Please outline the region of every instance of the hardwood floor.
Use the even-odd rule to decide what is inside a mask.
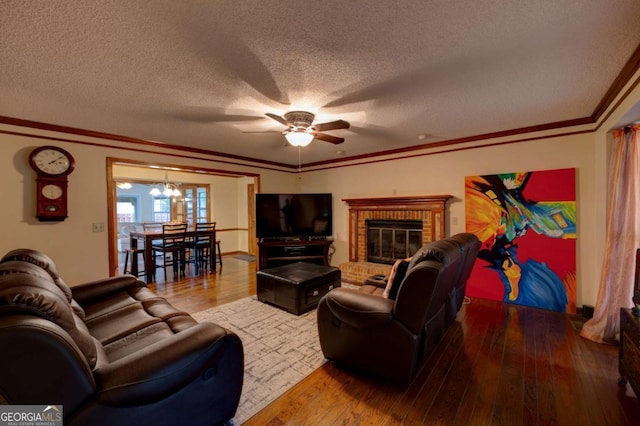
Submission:
[[[168,300],[175,306],[189,313],[193,313],[241,299],[256,294],[256,263],[237,259],[232,256],[223,256],[223,266],[218,265],[215,274],[201,273],[197,276],[193,275],[193,267],[187,271],[187,277],[174,281],[169,271],[168,281],[164,281],[162,271],[157,271],[158,282],[150,284],[149,287],[160,295]]]
[[[327,363],[247,421],[245,425],[316,425],[320,424],[373,425],[421,424],[466,425],[637,425],[640,414],[640,402],[629,386],[621,387],[616,383],[618,347],[597,344],[580,337],[577,331],[582,322],[581,318],[552,312],[473,298],[458,314],[457,320],[428,359],[415,380],[406,388],[362,376]],[[255,294],[255,263],[224,257],[224,266],[213,275],[186,278],[175,282],[160,283],[149,286],[178,307],[192,313]]]

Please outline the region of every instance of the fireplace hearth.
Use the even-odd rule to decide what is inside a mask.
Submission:
[[[367,236],[367,262],[389,264],[393,264],[395,260],[409,257],[421,247],[422,243],[422,221],[416,220],[366,220]]]

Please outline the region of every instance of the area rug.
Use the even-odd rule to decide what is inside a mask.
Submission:
[[[233,257],[236,259],[252,262],[255,261],[255,256],[247,254],[240,254],[242,255],[237,255]]]
[[[275,307],[262,303],[254,296],[193,314],[191,315],[199,322],[209,321],[232,330],[241,338],[244,347],[245,361],[244,381],[239,405],[234,421],[235,426],[241,424],[289,389],[325,362],[319,343],[315,310],[297,316]]]

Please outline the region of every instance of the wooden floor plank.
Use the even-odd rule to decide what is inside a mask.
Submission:
[[[523,426],[530,426],[539,424],[540,415],[539,410],[537,394],[537,373],[535,327],[536,327],[536,312],[528,309],[524,309],[520,317],[523,328],[522,336],[523,370],[524,393],[523,396]]]
[[[481,370],[484,357],[491,338],[493,334],[493,325],[496,312],[495,308],[496,304],[493,302],[482,300],[475,300],[471,302],[475,305],[472,310],[467,306],[463,307],[464,318],[469,319],[474,317],[473,321],[463,321],[460,323],[465,331],[464,350],[470,365],[470,370],[467,380],[468,385],[466,391],[460,395],[460,399],[453,424],[458,425],[465,425],[470,424],[472,418],[475,401],[481,389],[478,383],[478,375]]]
[[[600,411],[599,417],[604,417],[605,421],[599,424],[618,425],[638,425],[637,417],[640,410],[633,414],[630,408],[635,406],[638,400],[630,386],[619,386],[617,382],[618,372],[617,365],[618,347],[611,345],[603,345],[581,338],[578,342],[580,348],[580,355],[586,365],[583,380],[589,382],[589,388],[582,391],[586,403],[593,408],[597,407]]]
[[[446,425],[453,424],[458,414],[462,401],[461,395],[467,394],[468,390],[474,386],[473,381],[474,361],[486,333],[480,332],[478,328],[474,327],[474,333],[466,334],[462,331],[462,326],[456,321],[451,327],[446,338],[451,340],[451,347],[460,347],[453,359],[448,372],[430,409],[422,419],[423,424]],[[474,319],[469,314],[466,319],[469,323]],[[453,333],[453,337],[448,334]]]
[[[327,362],[247,421],[246,425],[392,425],[435,424],[478,425],[497,424],[549,425],[566,424],[605,425],[635,425],[640,411],[640,402],[629,386],[621,387],[617,384],[617,347],[599,344],[581,338],[574,327],[575,317],[542,310],[511,305],[480,299],[474,299],[458,313],[455,325],[449,329],[413,382],[403,386],[364,376]],[[193,313],[256,294],[255,263],[224,256],[222,266],[213,274],[190,275],[174,281],[171,276],[149,287],[180,309]]]
[[[582,391],[584,396],[583,400],[586,413],[592,424],[603,425],[607,424],[607,410],[603,410],[603,407],[598,396],[595,392],[597,388],[593,379],[594,375],[590,374],[591,368],[595,368],[596,364],[589,353],[587,345],[583,346],[580,344],[587,341],[578,336],[578,329],[574,329],[568,336],[567,343],[571,349],[572,358],[574,371],[576,372],[577,384]],[[581,324],[583,322],[577,320],[572,322]],[[617,421],[616,424],[622,424]]]
[[[525,355],[523,322],[526,320],[518,306],[511,305],[506,307],[505,311],[507,315],[505,319],[505,341],[502,362],[492,416],[492,423],[503,425],[519,425],[524,423],[525,380],[524,361]]]
[[[493,400],[493,395],[489,395],[491,388],[485,386],[493,380],[497,382],[498,378],[495,365],[490,365],[490,354],[496,347],[496,337],[504,320],[504,313],[502,309],[502,305],[495,302],[474,299],[470,305],[466,305],[463,309],[482,309],[482,316],[474,323],[475,327],[470,334],[477,335],[482,334],[483,337],[474,353],[474,359],[472,372],[469,378],[471,385],[461,401],[456,417],[456,424],[462,425],[473,424],[490,424],[492,410],[486,410],[482,413],[483,408],[478,409],[482,404],[482,398]],[[465,339],[465,346],[468,344]]]
[[[556,403],[559,408],[558,413],[558,418],[561,424],[568,424],[568,422],[575,422],[578,424],[589,424],[588,410],[583,399],[577,400],[573,398],[574,391],[580,387],[580,382],[578,378],[578,373],[573,362],[571,339],[574,331],[569,322],[565,321],[565,316],[557,313],[553,313],[558,319],[557,323],[552,332],[555,342],[555,346],[551,355],[553,362],[554,394],[556,399]]]
[[[536,340],[536,352],[535,352],[537,379],[537,397],[539,412],[539,416],[538,420],[540,425],[554,425],[558,424],[557,413],[558,409],[554,395],[553,376],[553,366],[552,364],[549,337],[552,324],[552,318],[547,315],[542,311],[536,311],[535,316],[538,327],[534,328],[534,332]]]

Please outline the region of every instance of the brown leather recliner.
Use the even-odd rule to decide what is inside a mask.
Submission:
[[[131,276],[113,277],[69,288],[59,276],[51,259],[42,253],[27,248],[8,252],[0,261],[0,384],[0,394],[9,404],[63,405],[65,424],[94,425],[137,424],[172,425],[185,423],[207,425],[221,424],[235,416],[242,387],[244,363],[243,347],[239,337],[230,331],[212,323],[198,323],[188,314],[178,310],[148,289],[144,283]]]
[[[447,238],[453,243],[457,244],[461,251],[461,258],[462,262],[459,268],[459,275],[455,281],[455,288],[451,297],[449,317],[450,322],[454,321],[458,311],[461,309],[466,291],[466,287],[468,279],[471,273],[481,246],[480,240],[473,233],[460,233]]]
[[[464,233],[425,245],[415,253],[399,286],[395,300],[387,299],[375,294],[366,285],[359,289],[336,288],[322,298],[317,309],[320,344],[326,358],[342,365],[376,376],[407,384],[414,378],[426,357],[435,347],[453,321],[462,304],[466,283],[478,253],[480,243],[475,235]]]

